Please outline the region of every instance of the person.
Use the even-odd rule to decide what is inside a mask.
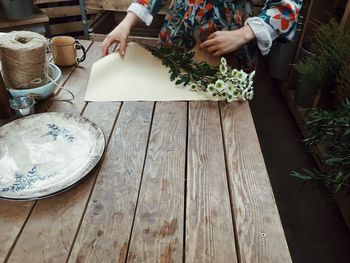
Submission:
[[[239,64],[244,71],[251,71],[255,69],[257,57],[257,47],[263,55],[268,54],[273,42],[276,38],[281,37],[291,40],[295,34],[298,15],[302,5],[302,0],[266,0],[263,8],[258,16],[252,16],[253,6],[251,0],[172,0],[159,34],[159,42],[165,46],[181,46],[191,49],[197,40],[200,44],[200,48],[205,50],[215,56],[222,56],[234,52]],[[103,55],[107,55],[109,47],[116,42],[120,43],[119,53],[125,55],[127,39],[133,26],[141,21],[149,26],[155,14],[159,11],[162,0],[135,0],[128,8],[127,16],[107,35],[102,44]]]

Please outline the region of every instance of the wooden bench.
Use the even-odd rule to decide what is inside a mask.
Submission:
[[[19,20],[12,20],[7,18],[0,13],[0,32],[9,32],[15,30],[27,30],[36,32],[45,35],[50,35],[49,18],[49,17],[42,12],[39,8],[35,8],[33,17],[27,19]]]
[[[106,136],[107,148],[103,159],[96,169],[79,184],[68,191],[44,200],[23,202],[0,201],[0,227],[2,234],[0,241],[0,262],[191,262],[249,262],[284,263],[291,262],[289,251],[259,144],[248,103],[186,102],[84,102],[84,96],[91,67],[101,56],[100,42],[81,41],[88,51],[86,60],[77,66],[63,69],[63,86],[75,94],[73,104],[58,102],[51,105],[48,111],[66,111],[85,116],[100,126]],[[57,97],[64,98],[66,93],[60,92]],[[39,104],[38,111],[43,111]]]
[[[77,35],[83,35],[84,28],[84,24],[82,20],[82,16],[86,16],[86,21],[87,25],[91,25],[98,17],[102,13],[97,10],[84,10],[84,8],[81,8],[78,0],[34,0],[33,3],[37,6],[49,17],[50,21],[50,30],[53,35],[62,35],[66,34]]]

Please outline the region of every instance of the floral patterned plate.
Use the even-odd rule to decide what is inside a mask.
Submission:
[[[0,127],[0,198],[19,200],[30,200],[44,198],[58,193],[69,188],[77,183],[93,169],[102,157],[105,146],[105,139],[102,131],[95,124],[83,117],[67,113],[52,112],[33,115],[19,119]]]

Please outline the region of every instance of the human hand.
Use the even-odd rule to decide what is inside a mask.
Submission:
[[[101,45],[104,57],[108,54],[108,50],[110,46],[114,43],[119,43],[120,45],[119,50],[120,56],[124,56],[125,53],[127,40],[129,36],[132,27],[139,21],[141,21],[139,19],[134,13],[128,12],[126,16],[119,24],[115,29],[110,32],[104,40]]]
[[[203,42],[200,46],[201,49],[206,49],[207,52],[211,53],[215,56],[220,56],[234,51],[239,49],[243,45],[255,38],[254,32],[252,30],[249,25],[247,25],[237,30],[231,31],[217,31],[211,34],[206,41]]]

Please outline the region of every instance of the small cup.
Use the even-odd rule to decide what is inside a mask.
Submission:
[[[68,36],[57,36],[50,39],[50,46],[52,51],[54,62],[56,65],[61,66],[72,66],[76,64],[77,62],[81,62],[85,60],[86,56],[86,52],[84,47],[77,41],[72,37]],[[83,54],[81,58],[77,58],[77,50],[78,50],[81,49],[83,53]]]
[[[33,98],[25,96],[19,96],[10,100],[10,107],[15,111],[16,115],[21,116],[26,116],[34,113],[34,106],[36,102],[35,101]]]

